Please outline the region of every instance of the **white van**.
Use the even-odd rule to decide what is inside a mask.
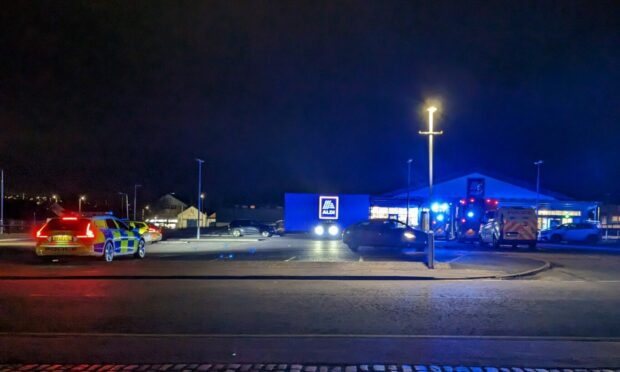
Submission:
[[[536,213],[534,209],[518,207],[501,207],[496,210],[486,212],[483,218],[480,230],[480,244],[484,246],[490,245],[494,248],[499,248],[500,245],[510,245],[514,247],[521,244],[527,245],[532,249],[536,248],[537,237],[538,233]]]

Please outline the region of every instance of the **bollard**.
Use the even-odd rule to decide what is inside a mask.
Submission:
[[[434,253],[435,248],[434,241],[434,233],[431,229],[428,233],[427,244],[427,267],[430,269],[434,269]]]

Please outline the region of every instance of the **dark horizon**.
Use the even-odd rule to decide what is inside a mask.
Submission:
[[[414,159],[413,184],[427,183],[427,141],[416,132],[427,127],[420,110],[428,99],[439,99],[442,105],[436,126],[445,132],[435,143],[435,180],[473,170],[508,176],[534,185],[536,174],[534,160],[544,159],[542,187],[579,199],[620,201],[617,139],[620,135],[620,23],[618,2],[438,2],[219,2],[174,2],[15,2],[7,5],[2,15],[2,54],[0,96],[0,167],[7,171],[7,191],[59,193],[66,199],[73,195],[113,195],[120,191],[132,194],[135,182],[145,186],[139,192],[147,200],[172,191],[191,204],[196,195],[196,157],[204,158],[203,188],[210,202],[221,204],[281,203],[284,192],[382,193],[406,186],[407,158]]]

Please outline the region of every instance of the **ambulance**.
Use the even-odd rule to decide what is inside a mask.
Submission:
[[[534,209],[518,207],[500,207],[496,210],[487,211],[484,215],[480,229],[480,245],[485,246],[490,245],[496,249],[503,245],[510,245],[514,247],[518,245],[526,245],[531,249],[536,248],[537,236],[538,234],[536,213]]]

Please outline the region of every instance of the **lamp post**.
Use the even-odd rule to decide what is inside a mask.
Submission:
[[[411,165],[413,160],[409,158],[407,162],[408,166],[407,187],[407,195],[406,220],[406,224],[409,225],[409,221],[410,203],[410,191],[411,171]]]
[[[197,232],[196,239],[200,240],[200,214],[201,216],[202,202],[201,204],[202,199],[201,194],[202,196],[201,187],[201,171],[202,165],[205,161],[196,157],[196,161],[198,162],[198,196],[197,201],[198,205],[197,222]]]
[[[543,160],[538,160],[533,163],[537,166],[537,171],[536,192],[536,215],[538,221],[539,204],[540,186],[541,165],[544,163]]]
[[[431,106],[426,109],[428,113],[428,131],[419,131],[419,134],[428,136],[429,140],[429,203],[431,203],[433,194],[432,192],[433,182],[433,136],[443,134],[443,131],[434,131],[433,115],[437,110],[436,106]],[[429,214],[428,249],[427,264],[430,269],[434,269],[434,235],[430,220],[430,212]]]
[[[125,197],[125,203],[126,215],[126,219],[129,220],[129,209],[128,194],[123,192],[118,192],[119,195],[121,195],[121,201],[123,201],[123,197]]]
[[[146,206],[142,208],[142,216],[141,220],[144,221],[145,219],[145,210],[149,210],[150,209],[149,205],[146,205]]]
[[[139,184],[135,184],[134,187],[134,194],[133,213],[133,217],[134,221],[136,220],[137,206],[137,190],[140,186],[141,187],[143,186]]]
[[[83,195],[79,197],[79,213],[81,216],[82,206],[82,202],[85,201],[85,195],[84,197]]]

